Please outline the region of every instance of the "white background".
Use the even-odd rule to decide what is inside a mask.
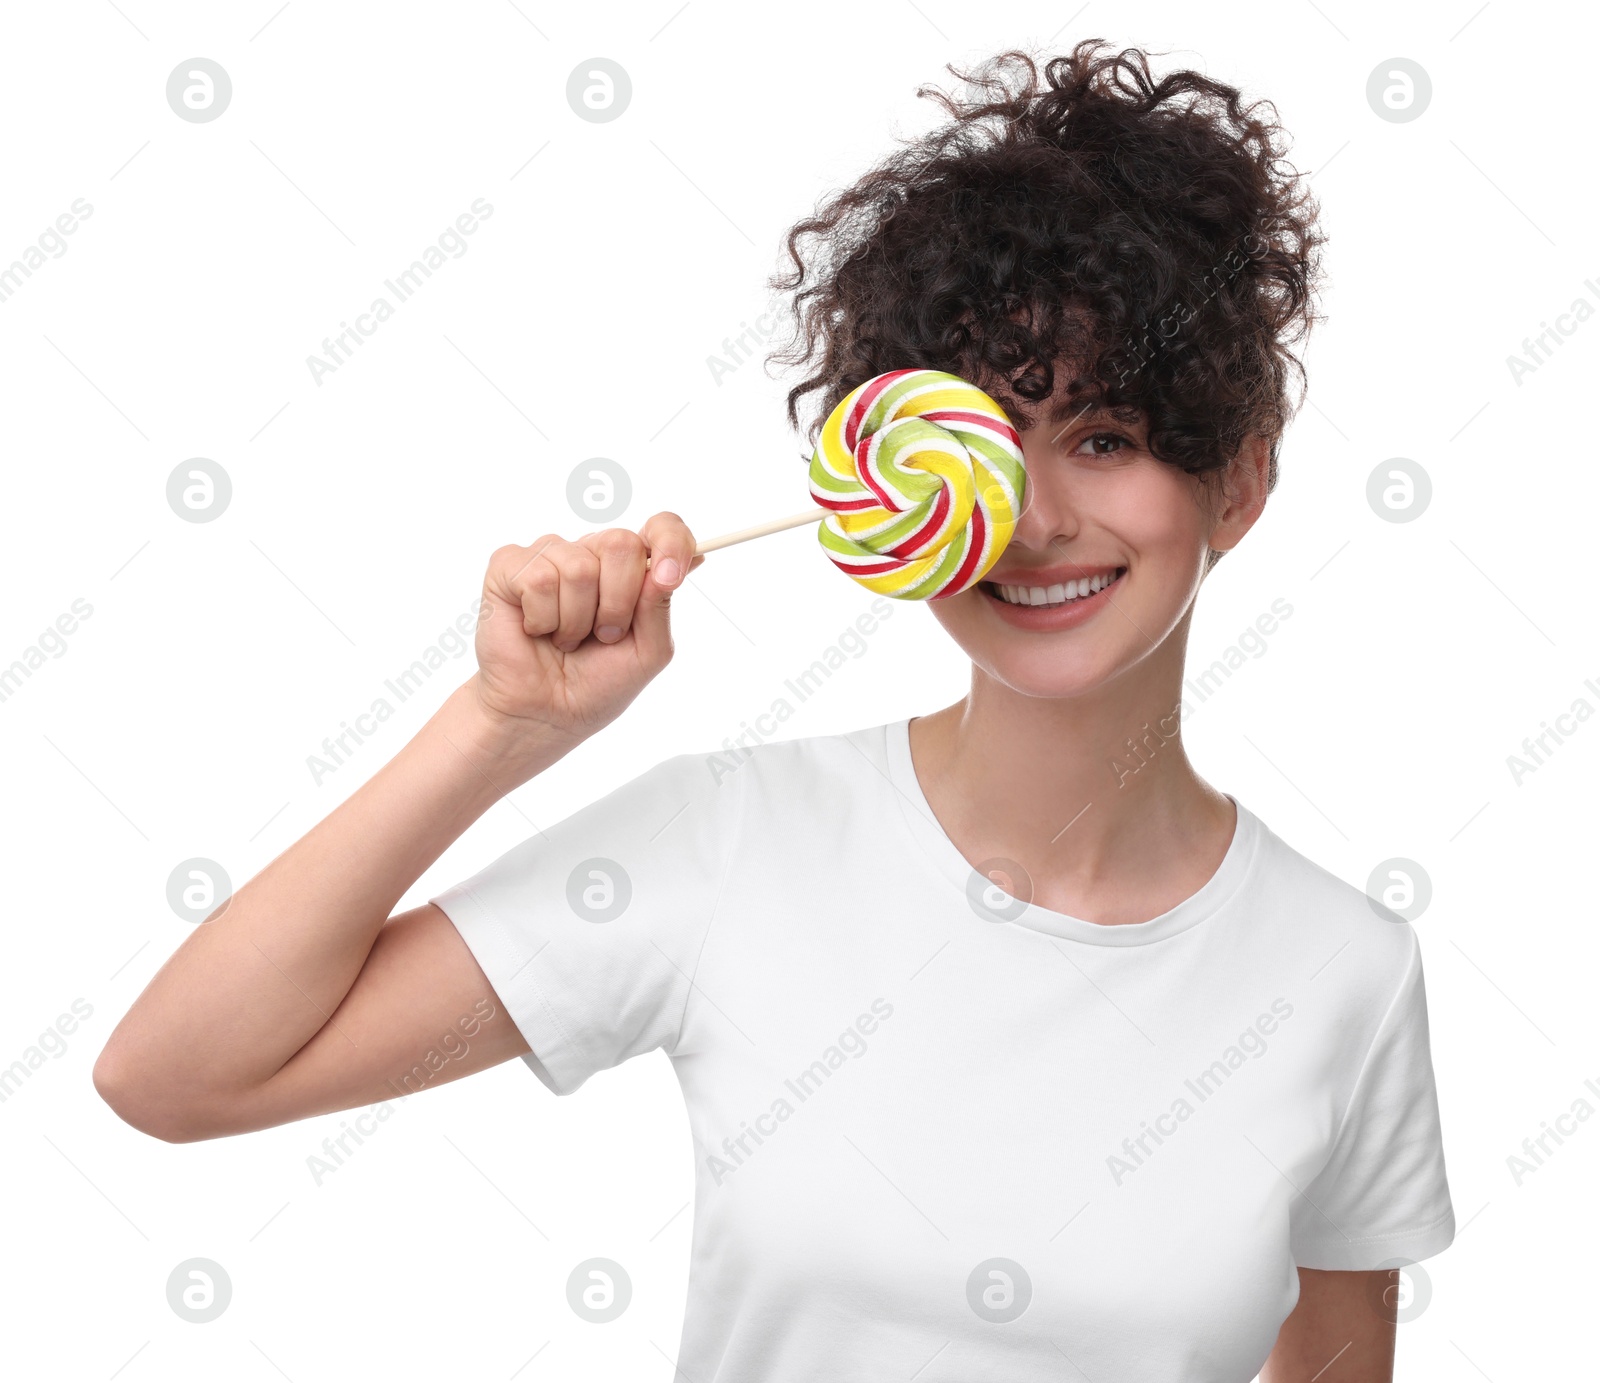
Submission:
[[[467,608],[495,545],[586,528],[566,504],[566,476],[587,457],[611,457],[633,476],[629,526],[671,508],[706,536],[803,506],[802,446],[758,362],[715,382],[706,360],[766,308],[782,233],[822,196],[940,117],[915,87],[1015,43],[1061,50],[1087,35],[1151,47],[1274,100],[1325,211],[1330,277],[1309,358],[1311,397],[1284,443],[1282,483],[1250,538],[1206,582],[1193,629],[1192,665],[1207,665],[1280,596],[1294,614],[1186,726],[1194,762],[1298,849],[1360,887],[1382,859],[1415,859],[1433,881],[1422,939],[1458,1242],[1424,1265],[1431,1302],[1399,1331],[1401,1379],[1569,1377],[1593,1352],[1587,1329],[1599,1132],[1586,1123],[1518,1186],[1506,1158],[1597,1085],[1594,908],[1586,886],[1600,727],[1589,721],[1518,786],[1506,757],[1578,698],[1600,707],[1592,580],[1595,444],[1588,409],[1600,322],[1584,324],[1519,386],[1506,359],[1600,278],[1592,231],[1592,16],[1572,7],[1454,4],[1011,4],[897,3],[549,5],[189,5],[82,2],[6,9],[0,68],[6,149],[0,263],[11,261],[79,197],[94,214],[0,309],[6,441],[1,666],[82,598],[94,613],[1,708],[9,946],[0,993],[0,1066],[14,1061],[78,998],[93,1014],[1,1107],[11,1370],[67,1379],[671,1378],[688,1268],[692,1146],[669,1062],[652,1053],[556,1101],[519,1061],[411,1099],[319,1187],[307,1166],[342,1114],[212,1143],[170,1146],[131,1130],[94,1096],[89,1069],[116,1021],[188,930],[164,897],[175,864],[203,855],[243,882],[376,771],[472,667],[453,662],[319,786],[306,760]],[[715,748],[770,704],[869,604],[799,530],[712,556],[674,606],[678,657],[618,724],[486,815],[407,895],[408,907],[667,755]],[[903,606],[783,729],[823,734],[934,710],[963,693],[967,664],[923,607]],[[305,359],[480,196],[495,214],[338,372],[315,384]],[[635,1301],[608,1327],[578,1321],[565,1304],[566,1273],[595,1255],[626,1264]],[[221,119],[186,124],[166,104],[167,74],[197,54],[223,64],[235,89]],[[1413,523],[1384,522],[1365,500],[1368,474],[1391,457],[1412,458],[1433,478],[1432,505]],[[167,1274],[191,1256],[225,1266],[234,1300],[209,1326],[182,1321],[166,1304]],[[168,473],[193,456],[224,466],[234,498],[215,523],[182,523],[164,498]],[[1368,73],[1395,55],[1424,65],[1434,96],[1420,120],[1387,124],[1366,103]],[[568,73],[595,55],[623,64],[634,92],[620,119],[587,124],[566,103]]]

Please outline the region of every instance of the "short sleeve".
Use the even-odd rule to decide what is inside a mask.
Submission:
[[[664,761],[555,825],[521,842],[474,875],[432,897],[459,932],[530,1048],[523,1061],[557,1096],[573,1093],[593,1074],[657,1047],[671,1052],[680,1033],[700,949],[708,934],[739,821],[743,774],[716,776],[704,756],[685,755]]]
[[[1420,944],[1410,924],[1398,918],[1388,925],[1404,927],[1411,937],[1409,963],[1356,1078],[1348,1107],[1335,1136],[1329,1161],[1292,1207],[1291,1242],[1295,1264],[1313,1269],[1366,1270],[1420,1260],[1445,1249],[1454,1240],[1455,1222],[1447,1180],[1431,1052]]]

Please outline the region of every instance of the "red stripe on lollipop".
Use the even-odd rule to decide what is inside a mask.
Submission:
[[[967,552],[953,577],[937,595],[929,598],[940,598],[947,595],[958,593],[964,588],[972,572],[977,568],[987,544],[987,531],[985,514],[981,507],[975,506],[972,512],[970,541]]]
[[[1016,441],[1020,444],[1020,437],[1016,430],[1007,420],[989,414],[971,410],[953,409],[931,411],[923,415],[931,420],[942,421],[947,420],[960,421],[985,430],[991,430]]]
[[[950,512],[951,504],[949,489],[942,486],[930,511],[929,518],[913,533],[888,550],[897,557],[909,559],[919,554],[919,549],[942,530]]]
[[[865,385],[847,417],[842,431],[845,444],[852,452],[856,452],[861,422],[884,392],[898,379],[915,371],[908,369],[902,369],[876,376]]]
[[[877,458],[885,431],[881,429],[860,440],[854,456],[857,477],[860,483],[874,495],[879,506],[894,513],[902,512],[903,506],[897,493],[877,478]]]
[[[857,564],[848,562],[830,554],[830,558],[839,569],[853,576],[874,575],[884,574],[899,570],[906,564],[896,561],[886,561],[867,564]]]
[[[870,497],[858,495],[847,498],[841,498],[820,492],[813,486],[811,490],[814,501],[820,506],[836,512],[856,511],[880,507],[876,500]]]

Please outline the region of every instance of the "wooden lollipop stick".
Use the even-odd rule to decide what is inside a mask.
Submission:
[[[830,511],[821,507],[813,506],[800,513],[728,533],[700,542],[696,548],[696,555],[795,527],[824,518]]]
[[[695,552],[696,556],[721,548],[818,520],[827,516],[832,511],[818,506],[790,516],[721,535],[698,543]],[[647,558],[646,567],[649,567],[653,558]]]

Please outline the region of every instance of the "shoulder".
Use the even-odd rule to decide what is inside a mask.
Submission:
[[[1403,987],[1419,976],[1422,956],[1418,934],[1410,922],[1394,910],[1293,847],[1257,819],[1255,915],[1274,945],[1292,950],[1311,983],[1340,990],[1346,1003],[1378,1020]]]
[[[725,839],[731,832],[759,831],[764,821],[818,820],[859,797],[862,785],[889,783],[888,744],[889,723],[846,732],[755,742],[726,741],[721,748],[688,751],[665,758],[598,798],[571,819],[576,826],[598,818],[628,823],[633,831],[661,841],[690,834]]]
[[[867,780],[884,781],[890,772],[889,737],[896,721],[848,731],[758,742],[727,740],[721,749],[689,756],[709,781],[722,782],[740,778],[751,801],[759,800],[762,794],[781,791],[801,792],[810,787],[835,789],[848,782]]]

